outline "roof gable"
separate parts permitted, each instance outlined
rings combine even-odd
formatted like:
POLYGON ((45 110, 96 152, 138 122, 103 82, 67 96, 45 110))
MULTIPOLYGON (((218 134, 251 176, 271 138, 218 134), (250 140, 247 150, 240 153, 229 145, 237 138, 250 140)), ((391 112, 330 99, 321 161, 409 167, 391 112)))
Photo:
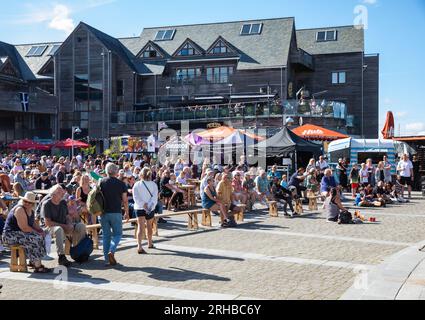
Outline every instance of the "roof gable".
POLYGON ((172 55, 174 57, 187 57, 200 56, 204 55, 205 51, 203 48, 198 45, 193 41, 191 39, 187 38, 184 42, 172 55))
POLYGON ((159 45, 152 41, 149 41, 140 51, 136 56, 139 58, 146 59, 155 59, 153 58, 149 58, 143 57, 144 52, 148 50, 150 48, 154 50, 158 53, 159 56, 155 57, 157 59, 162 59, 167 57, 167 53, 163 50, 162 49, 159 45))
POLYGON ((4 57, 8 57, 12 64, 16 69, 18 73, 18 78, 24 81, 35 80, 36 78, 33 73, 20 54, 15 46, 2 42, 0 42, 0 56, 4 57))
POLYGON ((215 42, 207 49, 207 53, 208 55, 227 54, 238 54, 238 49, 233 46, 232 44, 227 41, 221 36, 219 36, 215 42), (218 46, 227 48, 227 52, 226 53, 220 52, 221 53, 215 52, 214 53, 214 49, 218 47, 218 46))
POLYGON ((0 59, 0 74, 16 78, 19 78, 19 72, 15 66, 13 64, 9 57, 3 57, 1 58, 0 59))

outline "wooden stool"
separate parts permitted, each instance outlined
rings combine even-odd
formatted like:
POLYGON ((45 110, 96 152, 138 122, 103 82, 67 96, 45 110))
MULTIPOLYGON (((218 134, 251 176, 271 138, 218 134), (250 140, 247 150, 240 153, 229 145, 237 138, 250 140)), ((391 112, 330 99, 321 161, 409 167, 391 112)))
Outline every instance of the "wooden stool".
POLYGON ((27 267, 25 251, 23 247, 18 245, 12 245, 14 246, 10 246, 11 252, 11 256, 10 271, 13 272, 28 272, 28 267, 27 267))
POLYGON ((208 227, 212 227, 211 211, 207 209, 204 209, 202 212, 202 225, 208 227))
POLYGON ((189 213, 188 214, 188 229, 191 230, 197 230, 199 227, 198 222, 198 218, 197 213, 193 212, 189 213))
POLYGON ((244 213, 246 209, 246 205, 244 204, 240 204, 236 206, 238 207, 240 211, 239 212, 235 214, 235 218, 237 222, 243 222, 244 220, 244 213))
POLYGON ((269 204, 269 213, 271 217, 278 217, 278 209, 277 202, 275 201, 270 201, 269 204))
POLYGON ((304 211, 302 205, 302 200, 300 199, 296 199, 295 202, 295 212, 298 214, 302 214, 304 211))
POLYGON ((307 198, 309 199, 309 210, 312 211, 318 210, 317 198, 314 192, 309 191, 307 194, 307 198))

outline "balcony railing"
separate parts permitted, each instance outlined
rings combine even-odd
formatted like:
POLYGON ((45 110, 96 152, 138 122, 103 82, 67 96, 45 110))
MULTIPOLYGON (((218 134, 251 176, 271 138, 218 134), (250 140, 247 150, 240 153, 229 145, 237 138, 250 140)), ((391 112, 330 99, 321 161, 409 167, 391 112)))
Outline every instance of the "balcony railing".
POLYGON ((301 49, 298 49, 298 50, 297 54, 293 55, 292 58, 292 62, 295 63, 300 64, 308 68, 313 70, 314 68, 314 60, 312 55, 301 49))
POLYGON ((267 118, 281 117, 285 114, 287 116, 320 117, 343 119, 347 119, 347 109, 345 104, 339 102, 323 100, 305 100, 303 101, 289 100, 282 104, 272 101, 268 102, 244 103, 237 103, 217 105, 174 108, 159 109, 131 112, 117 112, 111 113, 111 124, 130 124, 154 122, 167 122, 187 120, 235 119, 236 120, 244 119, 267 118))

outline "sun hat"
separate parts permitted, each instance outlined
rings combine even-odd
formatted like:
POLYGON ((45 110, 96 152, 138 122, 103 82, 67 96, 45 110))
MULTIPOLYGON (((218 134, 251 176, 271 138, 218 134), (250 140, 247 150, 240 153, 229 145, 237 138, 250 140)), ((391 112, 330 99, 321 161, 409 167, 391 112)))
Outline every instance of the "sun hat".
POLYGON ((37 198, 36 194, 35 194, 31 192, 27 192, 24 197, 20 196, 19 198, 24 201, 27 202, 35 204, 37 203, 37 198))

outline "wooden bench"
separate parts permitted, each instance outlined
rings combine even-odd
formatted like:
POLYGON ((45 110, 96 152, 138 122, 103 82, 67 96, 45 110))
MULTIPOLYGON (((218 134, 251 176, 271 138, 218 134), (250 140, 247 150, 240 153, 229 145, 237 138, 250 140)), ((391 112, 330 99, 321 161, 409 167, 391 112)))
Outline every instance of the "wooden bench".
MULTIPOLYGON (((188 214, 188 230, 199 230, 198 219, 198 214, 202 213, 202 209, 191 210, 178 212, 173 212, 156 215, 153 221, 153 236, 159 236, 158 229, 158 220, 161 218, 176 216, 184 215, 188 214)), ((90 225, 86 227, 89 234, 91 234, 94 244, 94 248, 98 250, 99 248, 99 237, 97 229, 102 227, 99 223, 95 225, 90 225)), ((138 219, 137 218, 131 219, 127 221, 123 220, 123 225, 130 223, 138 223, 138 219)), ((147 226, 143 230, 143 239, 146 240, 147 238, 147 226)), ((135 237, 137 240, 137 226, 135 229, 135 237)))
POLYGON ((277 201, 270 201, 268 202, 269 206, 269 215, 272 217, 278 217, 279 213, 278 215, 278 210, 277 201))
POLYGON ((11 247, 10 245, 11 255, 10 272, 28 272, 28 269, 26 261, 26 256, 25 252, 24 247, 23 247, 19 245, 12 245, 11 247))

